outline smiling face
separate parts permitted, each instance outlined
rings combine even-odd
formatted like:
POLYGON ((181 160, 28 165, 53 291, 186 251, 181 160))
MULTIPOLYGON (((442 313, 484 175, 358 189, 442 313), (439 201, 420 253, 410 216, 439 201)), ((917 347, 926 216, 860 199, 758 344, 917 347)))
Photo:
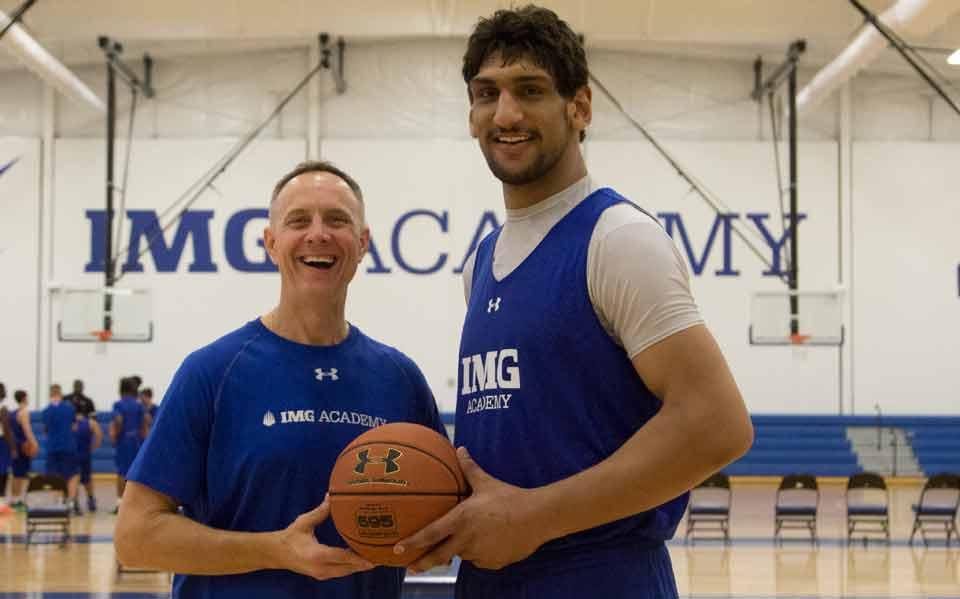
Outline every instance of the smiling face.
POLYGON ((550 73, 537 65, 527 56, 505 65, 500 54, 496 53, 490 56, 469 83, 471 134, 478 139, 481 150, 493 174, 506 185, 521 186, 552 178, 568 178, 567 171, 578 167, 580 134, 590 122, 590 88, 583 87, 568 99, 561 96, 550 73))
POLYGON ((282 188, 270 207, 270 225, 264 231, 265 247, 280 271, 283 296, 292 295, 291 299, 308 299, 312 297, 324 297, 343 298, 369 243, 369 230, 364 221, 361 203, 344 180, 329 172, 305 172, 291 179, 282 188))

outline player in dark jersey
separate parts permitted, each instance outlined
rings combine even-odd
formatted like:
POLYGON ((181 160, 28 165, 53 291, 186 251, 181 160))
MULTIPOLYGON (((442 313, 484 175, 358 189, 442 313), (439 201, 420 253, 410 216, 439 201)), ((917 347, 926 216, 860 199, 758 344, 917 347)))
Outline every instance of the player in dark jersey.
POLYGON ((79 379, 73 380, 73 392, 63 398, 73 404, 76 410, 77 414, 84 416, 92 416, 96 411, 95 405, 92 399, 84 394, 84 382, 79 379))
POLYGON ((370 242, 360 189, 351 177, 327 163, 305 163, 281 179, 275 188, 263 244, 280 270, 280 299, 275 309, 187 356, 164 395, 156 422, 129 473, 130 480, 117 523, 116 546, 122 564, 177 572, 173 595, 177 598, 274 598, 387 599, 400 597, 403 569, 374 566, 347 548, 328 518, 327 485, 336 456, 360 433, 387 422, 414 422, 444 432, 433 396, 419 368, 402 352, 371 339, 345 319, 347 288, 370 242))
POLYGON ((686 506, 687 490, 747 450, 753 433, 742 398, 719 350, 692 301, 686 272, 671 241, 656 221, 614 191, 592 184, 579 146, 592 117, 586 57, 578 37, 552 11, 530 6, 501 12, 480 21, 469 39, 463 70, 470 101, 469 125, 492 172, 502 183, 508 221, 480 243, 464 276, 468 305, 460 344, 456 444, 474 494, 446 515, 394 548, 439 546, 411 567, 417 572, 461 555, 456 596, 467 599, 622 597, 676 597, 677 589, 664 542, 672 536, 686 506))

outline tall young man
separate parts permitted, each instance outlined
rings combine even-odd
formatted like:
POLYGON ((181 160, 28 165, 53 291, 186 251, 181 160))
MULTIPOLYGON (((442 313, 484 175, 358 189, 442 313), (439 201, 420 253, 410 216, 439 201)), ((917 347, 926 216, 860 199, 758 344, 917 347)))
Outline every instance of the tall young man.
POLYGON ((570 27, 549 10, 530 6, 516 10, 503 10, 479 22, 469 40, 462 69, 470 103, 469 124, 491 171, 502 183, 507 222, 481 242, 463 273, 468 307, 460 344, 456 444, 474 494, 451 512, 395 548, 399 554, 408 546, 438 546, 412 567, 421 571, 458 555, 463 558, 456 589, 458 598, 675 597, 677 592, 665 541, 672 536, 685 508, 688 489, 746 451, 752 440, 752 428, 737 386, 690 293, 687 271, 672 241, 651 215, 589 176, 580 145, 592 117, 585 50, 570 27), (477 401, 495 393, 499 401, 477 401))

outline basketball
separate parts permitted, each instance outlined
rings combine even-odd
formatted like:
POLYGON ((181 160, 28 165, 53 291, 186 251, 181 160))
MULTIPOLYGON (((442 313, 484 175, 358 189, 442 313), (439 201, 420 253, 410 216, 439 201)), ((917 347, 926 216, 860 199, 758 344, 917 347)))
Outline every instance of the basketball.
POLYGON ((37 443, 29 440, 25 440, 21 446, 21 451, 24 456, 30 458, 36 457, 39 452, 39 447, 37 443))
POLYGON ((329 498, 332 517, 337 530, 351 548, 358 554, 378 565, 406 566, 427 552, 428 548, 418 552, 409 550, 400 556, 393 554, 393 545, 416 532, 454 507, 466 494, 466 484, 453 446, 444 436, 424 426, 408 423, 391 423, 370 430, 353 440, 338 457, 329 481, 329 498))

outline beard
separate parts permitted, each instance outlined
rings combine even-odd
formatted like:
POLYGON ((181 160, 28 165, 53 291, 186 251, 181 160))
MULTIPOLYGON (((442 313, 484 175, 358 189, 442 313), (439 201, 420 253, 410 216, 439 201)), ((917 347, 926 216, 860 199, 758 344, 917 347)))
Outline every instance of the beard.
POLYGON ((503 183, 516 186, 524 185, 535 182, 543 177, 555 167, 562 157, 564 145, 549 151, 540 151, 529 166, 519 171, 512 171, 497 162, 492 148, 483 148, 484 157, 493 175, 503 183))
MULTIPOLYGON (((488 144, 485 148, 481 143, 481 149, 485 159, 493 175, 503 183, 515 186, 520 186, 532 183, 542 178, 554 168, 561 159, 570 140, 568 136, 577 134, 573 130, 571 121, 564 113, 563 118, 566 124, 566 136, 551 147, 541 148, 530 165, 519 171, 510 171, 496 160, 494 151, 495 137, 504 133, 503 129, 492 131, 487 139, 488 144)), ((543 136, 534 130, 516 132, 525 133, 530 134, 532 143, 543 142, 543 136)))

